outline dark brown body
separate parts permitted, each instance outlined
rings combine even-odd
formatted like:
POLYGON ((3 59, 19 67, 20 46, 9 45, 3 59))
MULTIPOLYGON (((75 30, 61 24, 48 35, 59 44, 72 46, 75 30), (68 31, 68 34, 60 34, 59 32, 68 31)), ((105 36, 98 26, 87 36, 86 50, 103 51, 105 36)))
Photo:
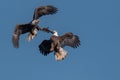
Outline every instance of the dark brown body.
POLYGON ((19 30, 19 33, 23 34, 28 32, 32 33, 32 29, 36 28, 39 29, 38 26, 30 24, 19 24, 21 25, 17 25, 15 29, 14 33, 18 33, 19 30))

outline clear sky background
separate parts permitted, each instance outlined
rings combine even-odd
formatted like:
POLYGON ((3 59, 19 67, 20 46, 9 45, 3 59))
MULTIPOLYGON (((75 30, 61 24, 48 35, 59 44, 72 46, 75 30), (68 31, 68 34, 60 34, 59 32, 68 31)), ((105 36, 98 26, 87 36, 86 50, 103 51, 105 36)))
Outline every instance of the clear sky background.
POLYGON ((120 25, 120 1, 118 0, 62 0, 1 0, 0 3, 0 80, 120 80, 120 25), (32 18, 35 7, 41 6, 43 5, 52 5, 56 6, 59 10, 57 14, 53 15, 45 16, 41 18, 41 22, 38 26, 44 27, 48 27, 52 30, 56 29, 59 33, 59 35, 61 35, 67 32, 72 32, 80 37, 81 42, 81 46, 79 48, 75 49, 68 47, 64 48, 69 52, 65 60, 59 62, 55 61, 53 53, 50 54, 46 57, 40 54, 38 47, 42 40, 46 39, 50 39, 49 38, 51 34, 48 34, 40 31, 37 37, 29 43, 26 40, 26 38, 27 34, 21 36, 20 43, 20 48, 18 49, 14 48, 11 40, 14 29, 17 23, 18 24, 23 23, 27 23, 32 20, 32 18))

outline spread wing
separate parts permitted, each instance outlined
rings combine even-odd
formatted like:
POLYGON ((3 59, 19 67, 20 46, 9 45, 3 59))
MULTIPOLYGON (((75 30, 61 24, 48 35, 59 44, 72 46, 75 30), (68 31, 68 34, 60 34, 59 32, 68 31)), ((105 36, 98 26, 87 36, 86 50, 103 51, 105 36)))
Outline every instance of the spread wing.
POLYGON ((53 14, 57 12, 57 8, 51 5, 46 5, 48 6, 41 6, 35 9, 33 17, 33 20, 39 19, 41 16, 46 15, 53 14))
POLYGON ((51 41, 49 40, 44 40, 39 46, 39 51, 45 56, 47 56, 51 51, 50 52, 51 45, 51 41))
POLYGON ((21 25, 17 25, 15 28, 14 33, 12 37, 12 42, 14 47, 17 48, 19 47, 19 39, 21 32, 21 30, 19 26, 21 25))
POLYGON ((61 47, 69 46, 75 48, 76 48, 80 45, 80 41, 78 36, 73 34, 74 33, 68 33, 64 34, 64 35, 59 37, 59 42, 60 40, 61 47))
POLYGON ((29 25, 27 24, 18 24, 20 25, 16 25, 12 38, 12 42, 14 47, 17 48, 19 47, 19 41, 20 35, 28 32, 29 30, 29 25))

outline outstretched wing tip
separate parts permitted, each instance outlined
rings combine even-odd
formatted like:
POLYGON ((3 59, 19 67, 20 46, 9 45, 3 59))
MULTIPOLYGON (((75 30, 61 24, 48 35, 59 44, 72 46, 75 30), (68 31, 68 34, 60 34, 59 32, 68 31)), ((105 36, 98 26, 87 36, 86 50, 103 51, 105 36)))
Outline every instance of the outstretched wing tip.
POLYGON ((78 35, 74 35, 73 33, 69 32, 67 33, 62 36, 61 35, 62 40, 61 43, 62 47, 69 46, 73 48, 76 48, 80 46, 80 40, 78 35))
POLYGON ((52 14, 50 15, 57 13, 58 9, 54 6, 52 5, 48 5, 46 6, 42 6, 35 8, 34 15, 33 14, 33 19, 37 19, 45 15, 49 15, 52 14))
POLYGON ((50 52, 50 44, 51 44, 49 40, 43 40, 41 44, 37 47, 39 47, 39 50, 42 55, 47 56, 50 52))
POLYGON ((13 34, 12 39, 13 46, 16 48, 19 48, 19 36, 15 34, 13 34))

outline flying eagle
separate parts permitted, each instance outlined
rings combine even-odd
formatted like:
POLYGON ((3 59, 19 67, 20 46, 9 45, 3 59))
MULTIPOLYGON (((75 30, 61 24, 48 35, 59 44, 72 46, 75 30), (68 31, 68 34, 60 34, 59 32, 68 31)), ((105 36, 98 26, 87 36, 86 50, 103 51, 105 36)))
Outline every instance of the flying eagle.
POLYGON ((12 38, 13 46, 16 48, 20 47, 19 46, 19 39, 21 34, 24 34, 29 32, 28 37, 28 41, 29 41, 35 37, 37 35, 37 31, 42 30, 40 31, 49 32, 49 29, 47 28, 42 28, 37 25, 39 21, 37 20, 33 20, 36 21, 35 24, 30 23, 32 22, 25 24, 20 24, 16 25, 12 38))
POLYGON ((55 58, 57 60, 63 60, 67 55, 67 50, 66 52, 63 48, 66 46, 69 46, 73 48, 77 48, 80 44, 80 40, 78 36, 73 34, 74 33, 69 32, 64 34, 65 35, 59 36, 58 35, 57 31, 53 31, 52 34, 52 35, 49 40, 43 40, 41 44, 39 45, 39 49, 41 53, 45 56, 47 56, 49 53, 54 52, 55 58))
POLYGON ((18 48, 19 46, 19 38, 21 34, 24 34, 29 32, 27 40, 28 38, 28 42, 29 41, 34 38, 37 34, 38 29, 39 30, 47 32, 49 32, 49 29, 47 28, 39 28, 38 24, 39 22, 39 18, 45 15, 53 14, 57 12, 57 8, 51 5, 46 5, 48 6, 41 6, 37 8, 35 8, 34 15, 33 16, 33 20, 30 22, 26 24, 20 24, 16 25, 12 39, 14 47, 18 48))

